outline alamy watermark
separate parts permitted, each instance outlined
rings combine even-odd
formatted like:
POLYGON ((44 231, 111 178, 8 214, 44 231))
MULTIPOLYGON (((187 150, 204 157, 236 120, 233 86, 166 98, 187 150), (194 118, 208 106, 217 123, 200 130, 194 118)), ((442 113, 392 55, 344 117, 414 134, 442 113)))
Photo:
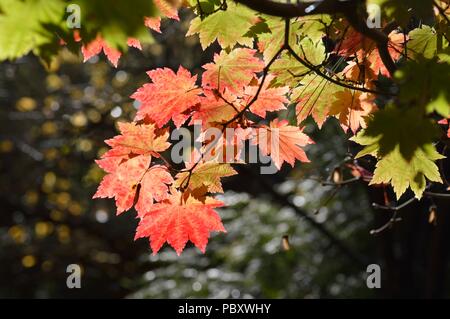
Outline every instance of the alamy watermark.
POLYGON ((75 4, 71 4, 67 6, 66 11, 69 14, 66 20, 67 27, 70 29, 79 29, 81 26, 81 9, 79 5, 75 4))
POLYGON ((377 289, 381 288, 381 267, 377 264, 370 264, 369 266, 368 264, 366 271, 367 273, 366 284, 369 289, 372 289, 377 288, 377 289))
POLYGON ((77 264, 71 264, 67 266, 66 271, 69 275, 66 280, 66 284, 69 289, 73 289, 75 288, 80 289, 81 287, 81 267, 77 264))

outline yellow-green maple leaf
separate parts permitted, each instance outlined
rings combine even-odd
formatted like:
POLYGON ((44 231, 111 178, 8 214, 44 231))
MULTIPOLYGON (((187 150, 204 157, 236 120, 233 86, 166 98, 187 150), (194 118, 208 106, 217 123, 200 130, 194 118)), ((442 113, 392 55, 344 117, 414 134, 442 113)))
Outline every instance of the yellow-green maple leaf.
POLYGON ((199 16, 191 21, 190 27, 186 35, 188 36, 196 34, 199 34, 200 42, 203 49, 205 49, 217 39, 222 48, 232 47, 237 43, 250 47, 253 47, 253 38, 247 37, 245 35, 249 30, 259 19, 255 12, 242 5, 238 5, 230 1, 226 10, 220 10, 208 16, 202 20, 199 16))

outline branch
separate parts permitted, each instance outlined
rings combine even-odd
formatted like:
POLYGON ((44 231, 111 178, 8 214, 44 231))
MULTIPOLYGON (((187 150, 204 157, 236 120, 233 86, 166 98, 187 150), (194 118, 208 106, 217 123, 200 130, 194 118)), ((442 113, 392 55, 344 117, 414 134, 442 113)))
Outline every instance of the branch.
POLYGON ((357 264, 366 267, 367 263, 364 257, 359 254, 355 252, 344 242, 329 230, 325 226, 318 222, 306 212, 292 203, 287 196, 283 195, 278 192, 273 188, 273 184, 269 182, 264 178, 256 174, 252 171, 244 167, 243 170, 257 178, 260 183, 273 199, 277 201, 281 205, 289 207, 294 210, 297 215, 305 220, 312 226, 328 239, 329 242, 334 245, 345 255, 351 260, 357 264))
POLYGON ((296 4, 280 3, 269 0, 235 0, 236 2, 241 3, 259 12, 279 17, 290 18, 318 14, 336 14, 340 13, 344 15, 355 30, 368 37, 376 43, 381 59, 392 76, 396 69, 395 64, 388 50, 388 45, 389 39, 387 35, 381 31, 374 29, 368 27, 365 20, 359 14, 358 5, 364 5, 364 1, 360 0, 350 0, 346 1, 336 0, 326 0, 314 2, 300 2, 296 4))
POLYGON ((288 18, 317 14, 333 14, 348 6, 348 4, 339 0, 328 0, 312 2, 299 2, 295 4, 274 2, 270 0, 234 0, 237 2, 243 4, 256 11, 270 15, 288 18))

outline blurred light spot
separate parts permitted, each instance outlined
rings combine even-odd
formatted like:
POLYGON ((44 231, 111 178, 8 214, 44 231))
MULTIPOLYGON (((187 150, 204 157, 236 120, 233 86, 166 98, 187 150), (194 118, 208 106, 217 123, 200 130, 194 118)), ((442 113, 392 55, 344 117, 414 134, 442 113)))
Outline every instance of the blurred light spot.
POLYGON ((155 279, 156 277, 156 275, 154 271, 149 271, 147 272, 146 272, 144 276, 147 281, 151 281, 155 279))
POLYGON ((43 134, 48 136, 51 135, 55 134, 57 131, 57 127, 55 123, 51 121, 48 121, 44 123, 41 128, 43 134))
POLYGON ((315 219, 318 223, 322 223, 325 222, 328 216, 328 208, 326 207, 321 207, 319 211, 317 215, 316 213, 315 219))
POLYGON ((35 232, 37 237, 39 238, 43 238, 49 235, 53 230, 53 224, 45 222, 39 222, 35 224, 35 232))
POLYGON ((80 139, 79 141, 78 139, 77 148, 82 152, 88 152, 92 150, 93 146, 92 142, 90 140, 86 139, 80 139))
POLYGON ((112 117, 117 118, 121 116, 122 115, 122 111, 121 107, 117 106, 113 108, 110 113, 112 117))
POLYGON ((234 298, 236 299, 240 297, 240 291, 236 289, 234 289, 231 291, 231 295, 233 299, 234 298))
POLYGON ((101 223, 105 223, 109 220, 109 216, 108 213, 104 210, 99 209, 101 210, 97 210, 95 214, 95 219, 96 217, 97 222, 101 223))
POLYGON ((80 112, 76 112, 78 113, 73 114, 70 119, 71 124, 76 127, 82 127, 86 126, 87 122, 87 118, 84 113, 80 112))
POLYGON ((90 121, 94 123, 97 123, 101 121, 101 113, 96 110, 92 109, 91 109, 87 111, 87 116, 90 121))
POLYGON ((62 190, 66 190, 70 189, 71 185, 71 184, 70 180, 62 178, 58 178, 56 184, 58 188, 62 190))
POLYGON ((199 282, 194 282, 192 286, 192 289, 197 292, 201 290, 202 288, 202 284, 199 282))
POLYGON ((58 155, 58 152, 55 148, 51 148, 46 150, 45 149, 44 154, 45 158, 50 161, 56 159, 58 155))
POLYGON ((49 74, 46 79, 47 87, 49 90, 57 90, 63 87, 63 82, 61 78, 58 75, 54 74, 49 74))
POLYGON ((26 112, 34 110, 36 108, 37 104, 35 100, 29 97, 21 97, 16 103, 16 107, 19 111, 24 112, 26 112))
POLYGON ((294 205, 298 207, 300 207, 304 205, 306 201, 305 198, 306 197, 300 196, 295 196, 293 200, 294 205))
POLYGON ((122 83, 127 81, 128 80, 128 76, 127 72, 120 70, 122 71, 118 71, 115 75, 115 77, 116 81, 121 82, 122 82, 122 83))
POLYGON ((14 145, 12 141, 8 140, 4 140, 0 142, 0 152, 4 153, 8 153, 12 151, 14 145))
POLYGON ((66 243, 70 242, 70 228, 64 225, 60 225, 57 229, 58 239, 61 243, 66 243))
POLYGON ((214 268, 210 269, 208 269, 207 274, 208 277, 212 279, 215 279, 219 277, 220 273, 220 271, 218 269, 214 268))
POLYGON ((122 96, 120 94, 116 93, 112 95, 112 101, 116 103, 117 103, 121 102, 122 98, 122 96))
POLYGON ((72 201, 69 206, 68 209, 71 214, 75 216, 80 216, 82 214, 83 210, 82 206, 77 202, 74 202, 72 201))
POLYGON ((12 226, 8 231, 9 236, 17 243, 21 243, 25 242, 27 235, 24 228, 22 226, 14 225, 16 226, 12 226))
POLYGON ((167 280, 165 284, 166 288, 170 290, 170 289, 174 289, 176 287, 176 283, 175 280, 167 280))
POLYGON ((296 185, 297 184, 292 181, 286 181, 280 185, 279 190, 281 193, 286 194, 291 192, 295 189, 296 185))
POLYGON ((66 192, 62 192, 58 194, 57 193, 56 201, 57 205, 62 209, 68 207, 69 201, 70 203, 71 198, 70 194, 66 192))
POLYGON ((186 268, 188 269, 184 269, 183 272, 184 277, 189 278, 193 278, 197 277, 198 273, 197 270, 196 270, 192 268, 186 268))
POLYGON ((22 258, 22 265, 26 268, 30 268, 34 266, 35 266, 36 262, 36 258, 32 255, 27 255, 22 258))
POLYGON ((29 190, 25 193, 24 198, 24 200, 26 204, 26 205, 31 206, 35 206, 37 203, 39 199, 39 196, 37 192, 33 190, 29 190))

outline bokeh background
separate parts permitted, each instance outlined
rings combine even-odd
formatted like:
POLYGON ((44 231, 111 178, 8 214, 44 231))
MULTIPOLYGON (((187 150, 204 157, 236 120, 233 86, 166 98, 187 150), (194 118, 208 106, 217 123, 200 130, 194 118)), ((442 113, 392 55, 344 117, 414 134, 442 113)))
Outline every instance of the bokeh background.
MULTIPOLYGON (((116 217, 113 200, 91 200, 103 174, 93 161, 106 150, 103 140, 116 135, 116 122, 132 120, 136 108, 129 96, 147 80, 145 71, 158 67, 178 68, 179 64, 198 73, 202 64, 210 61, 217 47, 203 53, 195 37, 185 38, 188 13, 184 12, 181 24, 165 20, 162 35, 154 34, 155 41, 141 52, 133 49, 121 59, 116 70, 101 57, 83 65, 80 57, 63 50, 55 62, 47 70, 37 58, 30 55, 17 61, 0 63, 0 298, 15 298, 303 298, 450 297, 448 256, 450 236, 449 205, 441 201, 434 220, 430 224, 430 208, 435 204, 426 200, 411 205, 400 211, 401 222, 374 236, 369 231, 385 224, 391 217, 390 211, 373 210, 372 202, 384 203, 384 195, 381 189, 369 189, 363 181, 339 187, 323 184, 337 168, 342 166, 353 147, 335 121, 331 120, 319 131, 311 122, 306 130, 317 143, 307 150, 312 163, 284 169, 277 175, 259 175, 258 165, 239 167, 239 176, 226 179, 224 187, 227 191, 221 197, 228 206, 220 211, 228 234, 213 234, 205 255, 190 245, 179 258, 171 248, 165 247, 157 256, 152 256, 146 240, 132 241, 137 221, 131 212, 116 217), (373 263, 380 264, 382 271, 382 289, 371 290, 366 287, 366 266, 373 263), (66 266, 75 263, 82 267, 82 289, 66 288, 66 266)), ((344 168, 344 178, 350 178, 344 168)), ((374 163, 366 162, 368 169, 374 163)))

